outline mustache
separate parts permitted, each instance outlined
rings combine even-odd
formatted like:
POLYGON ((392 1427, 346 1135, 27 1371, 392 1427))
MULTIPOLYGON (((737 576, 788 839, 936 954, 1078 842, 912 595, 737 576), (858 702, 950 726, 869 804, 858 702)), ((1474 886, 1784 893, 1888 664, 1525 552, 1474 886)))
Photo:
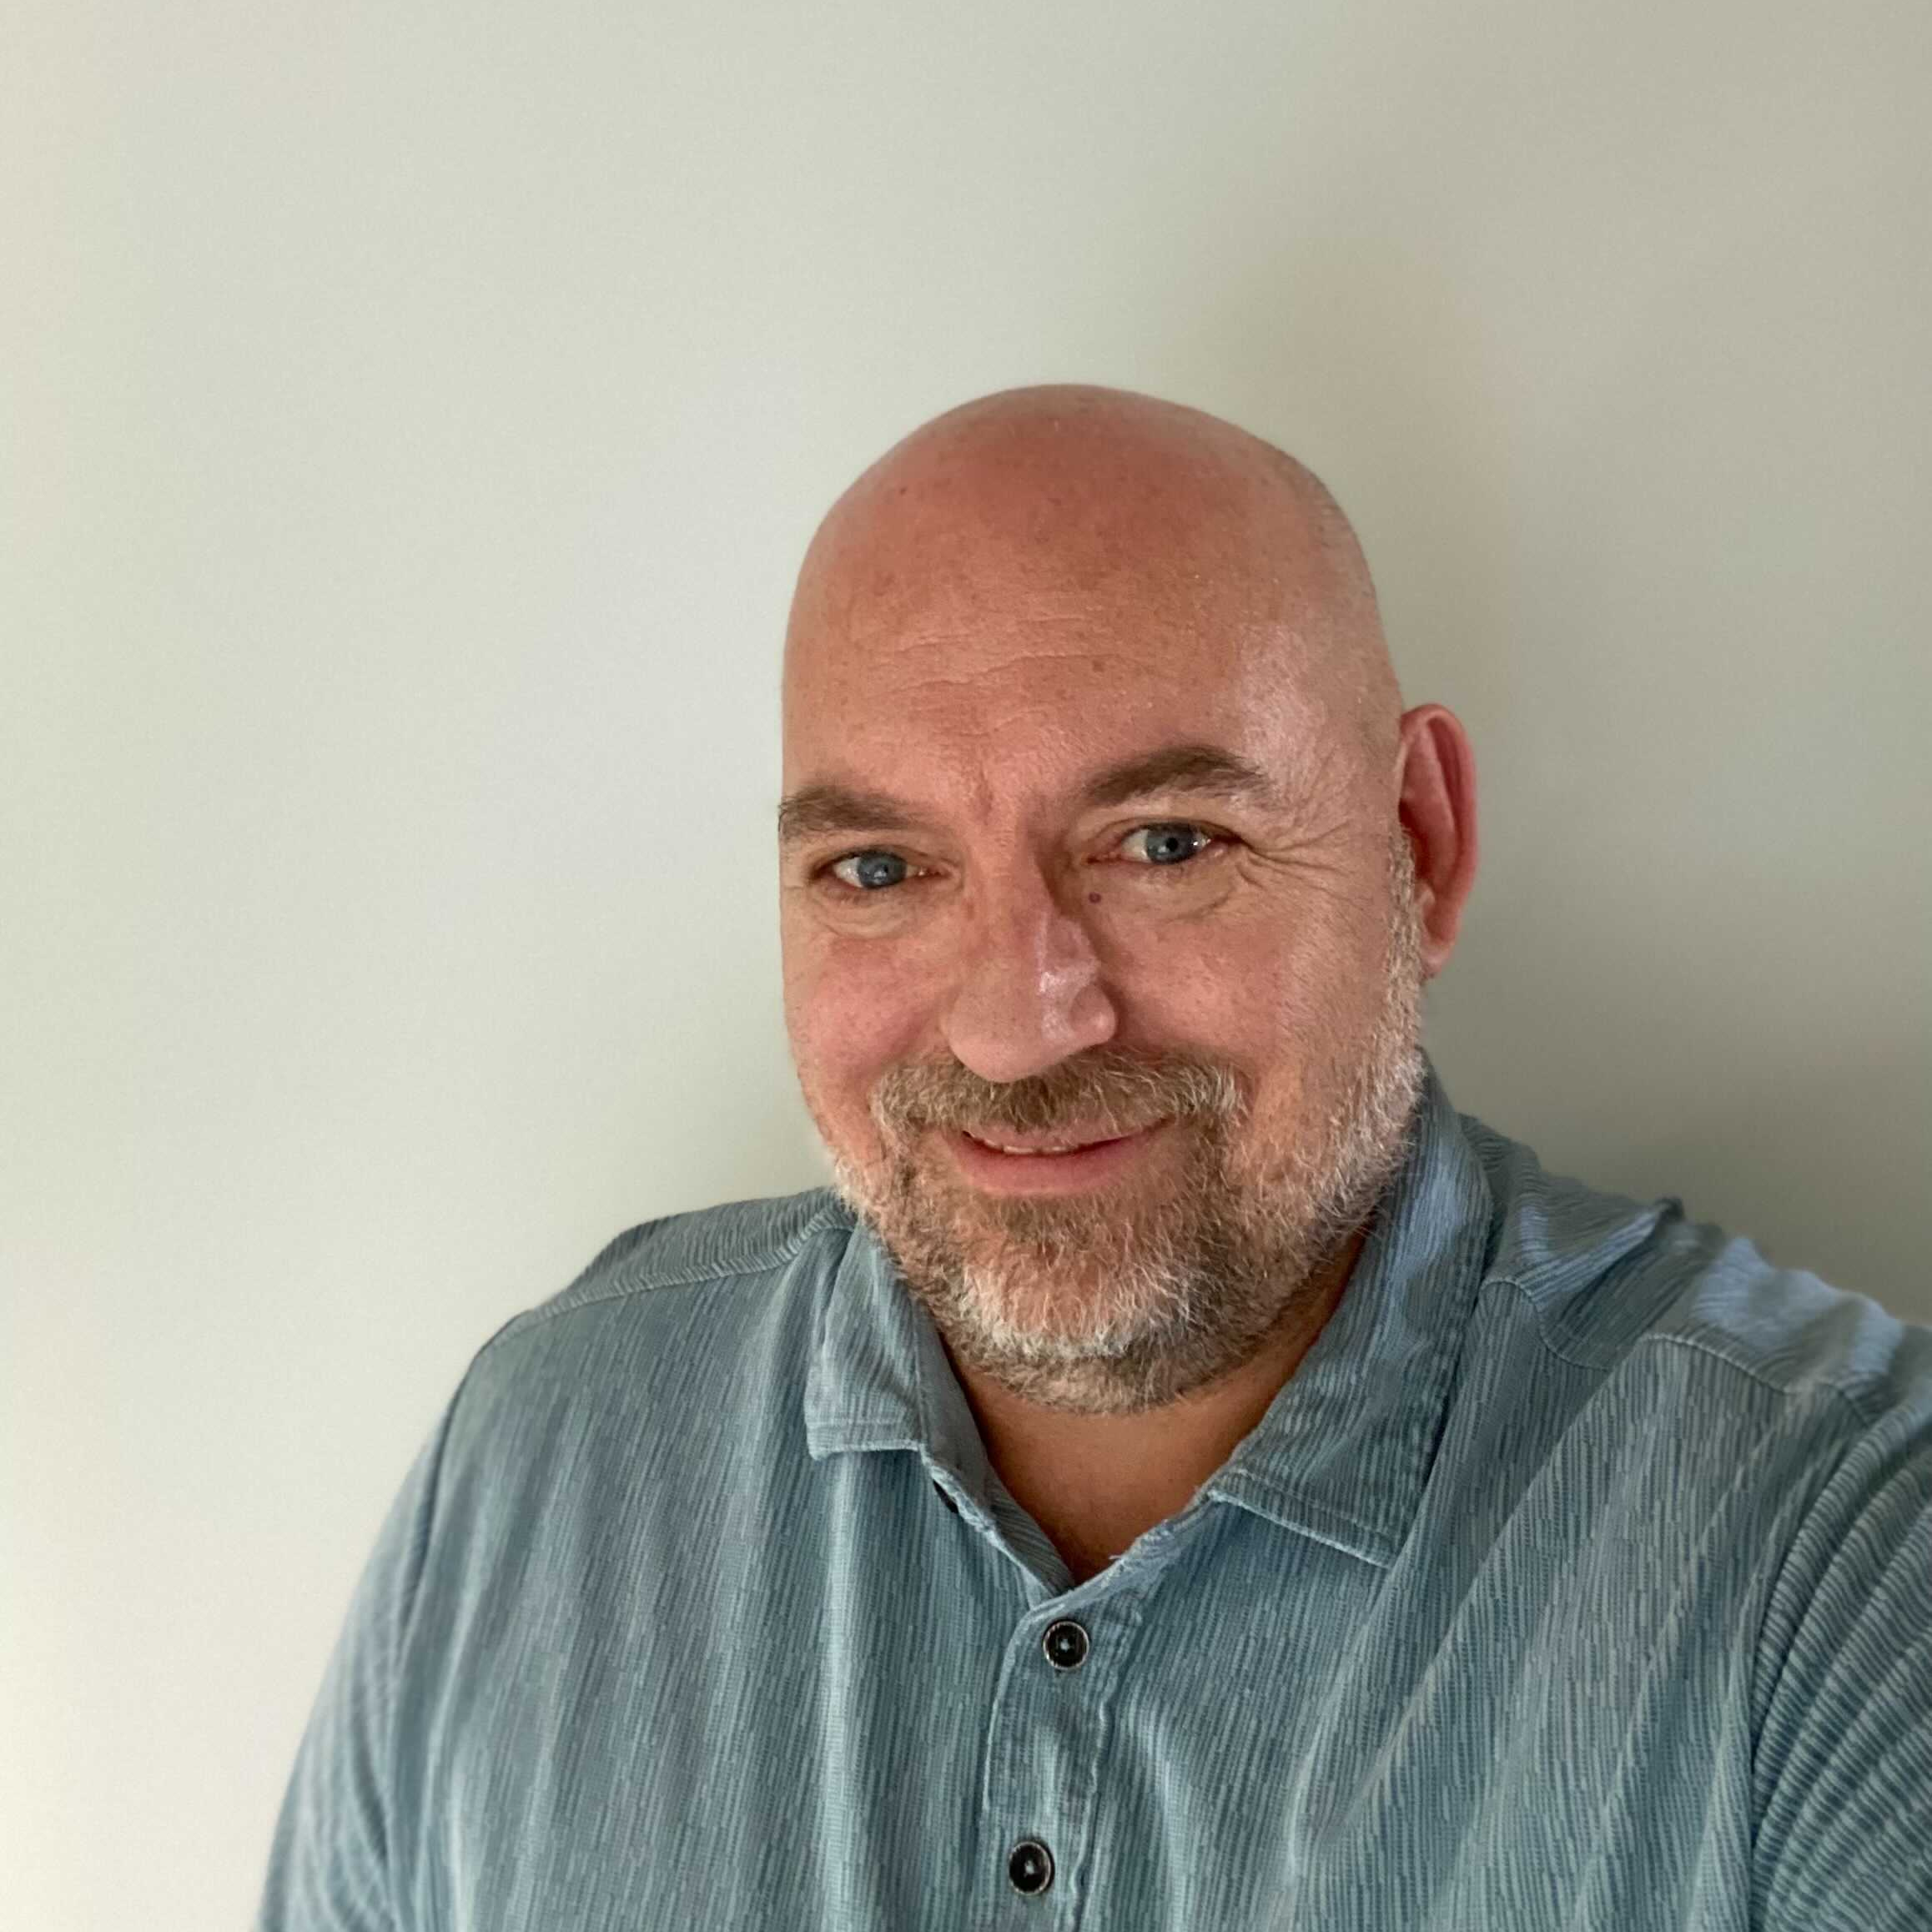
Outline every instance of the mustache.
POLYGON ((955 1059, 902 1065, 889 1071, 873 1089, 870 1107, 875 1123, 888 1141, 931 1127, 1043 1133, 1072 1126, 1124 1135, 1165 1119, 1190 1117, 1225 1124, 1239 1117, 1247 1105, 1245 1088, 1231 1067, 1178 1049, 1140 1053, 1099 1047, 1034 1074, 1007 1083, 988 1082, 955 1059))

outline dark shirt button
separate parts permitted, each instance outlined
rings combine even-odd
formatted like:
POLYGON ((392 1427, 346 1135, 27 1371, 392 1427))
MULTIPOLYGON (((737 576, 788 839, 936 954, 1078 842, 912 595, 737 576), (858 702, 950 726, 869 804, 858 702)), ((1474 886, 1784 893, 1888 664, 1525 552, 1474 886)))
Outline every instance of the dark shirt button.
POLYGON ((1017 1891, 1029 1895, 1044 1892, 1052 1884, 1053 1862, 1048 1849, 1037 1840, 1022 1839, 1010 1850, 1008 1867, 1009 1879, 1017 1891))
POLYGON ((941 1484, 935 1478, 933 1484, 936 1492, 948 1510, 956 1515, 958 1513, 958 1505, 941 1484))
POLYGON ((1085 1660, 1089 1649, 1089 1637, 1079 1622, 1063 1618, 1049 1625, 1043 1635, 1043 1649, 1048 1659, 1058 1668, 1069 1671, 1079 1668, 1085 1660))

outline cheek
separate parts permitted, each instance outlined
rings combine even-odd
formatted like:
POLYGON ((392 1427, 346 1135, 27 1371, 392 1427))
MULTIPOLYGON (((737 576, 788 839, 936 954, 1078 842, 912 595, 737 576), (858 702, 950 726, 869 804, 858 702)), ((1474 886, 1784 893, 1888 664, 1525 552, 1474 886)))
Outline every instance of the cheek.
POLYGON ((1376 974, 1349 936, 1311 921, 1275 917, 1208 923, 1191 931, 1170 926, 1151 943, 1125 949, 1121 958, 1121 991, 1134 1037, 1202 1051, 1235 1066, 1261 1089, 1292 1094, 1330 1054, 1354 1038, 1377 994, 1376 974))
POLYGON ((1297 945, 1291 925, 1258 909, 1252 913, 1187 920, 1119 922, 1108 935, 1108 977, 1119 995, 1130 1031, 1215 1050, 1218 1043, 1230 1058, 1245 1058, 1245 1050, 1276 1035, 1301 979, 1302 946, 1297 945))
POLYGON ((928 1024, 917 975, 887 947, 827 933, 800 922, 783 931, 784 1012, 792 1054, 808 1097, 818 1109, 839 1121, 848 1135, 868 1121, 867 1099, 879 1077, 893 1065, 917 1055, 928 1024))

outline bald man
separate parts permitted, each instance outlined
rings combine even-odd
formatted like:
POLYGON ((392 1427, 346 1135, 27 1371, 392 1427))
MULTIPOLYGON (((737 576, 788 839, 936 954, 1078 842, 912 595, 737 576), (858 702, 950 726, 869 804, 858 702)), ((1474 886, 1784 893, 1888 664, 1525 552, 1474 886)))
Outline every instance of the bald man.
POLYGON ((399 1495, 351 1607, 284 1799, 260 1922, 264 1932, 705 1927, 1240 1928, 1890 1932, 1932 1926, 1932 1336, 1683 1214, 1592 1191, 1452 1108, 1419 1043, 1421 987, 1449 961, 1477 865, 1474 766, 1464 730, 1440 705, 1403 709, 1355 536, 1316 478, 1265 443, 1190 409, 1105 390, 1054 387, 984 398, 916 430, 839 499, 804 560, 786 646, 780 854, 786 1015, 802 1091, 832 1164, 831 1189, 682 1214, 634 1229, 481 1349, 399 1495))

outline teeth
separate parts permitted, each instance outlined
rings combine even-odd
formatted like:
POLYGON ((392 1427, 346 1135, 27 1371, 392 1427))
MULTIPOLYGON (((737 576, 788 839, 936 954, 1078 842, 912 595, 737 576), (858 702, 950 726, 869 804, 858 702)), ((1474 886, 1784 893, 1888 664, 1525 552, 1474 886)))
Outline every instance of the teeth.
POLYGON ((1083 1147, 1099 1144, 1095 1142, 1073 1142, 1029 1147, 1016 1147, 983 1139, 981 1144, 1009 1155, 1054 1155, 1073 1151, 1083 1147))

